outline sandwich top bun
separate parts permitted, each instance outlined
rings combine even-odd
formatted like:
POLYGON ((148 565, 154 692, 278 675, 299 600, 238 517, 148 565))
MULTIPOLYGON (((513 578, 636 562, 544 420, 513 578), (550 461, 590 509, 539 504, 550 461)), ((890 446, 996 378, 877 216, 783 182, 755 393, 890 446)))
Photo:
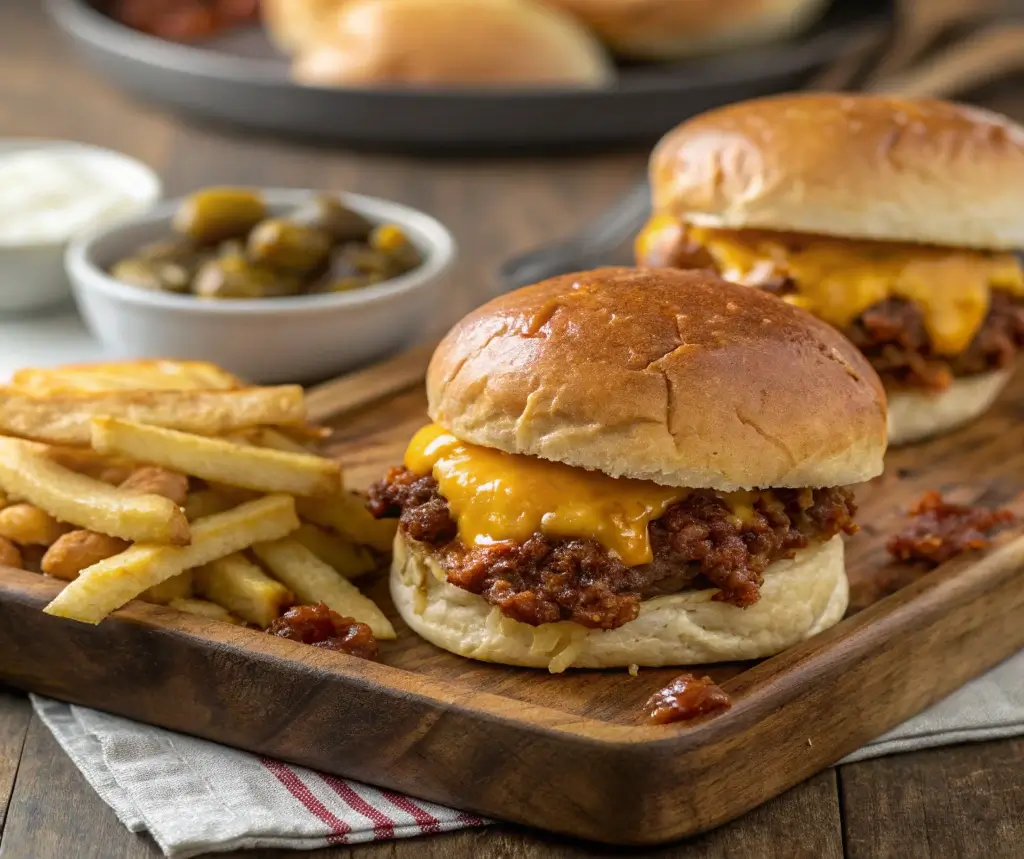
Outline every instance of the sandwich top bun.
POLYGON ((729 283, 705 271, 609 268, 551 279, 494 299, 466 317, 451 330, 435 352, 426 377, 430 418, 465 441, 515 454, 527 454, 609 474, 651 480, 667 485, 732 490, 755 487, 817 487, 858 483, 880 474, 886 442, 886 409, 882 384, 864 357, 832 327, 766 293, 729 283))
POLYGON ((550 5, 560 7, 575 15, 617 53, 629 57, 652 59, 675 59, 758 43, 780 40, 799 33, 813 22, 824 10, 828 0, 546 0, 550 5))
MULTIPOLYGON (((326 86, 359 86, 401 83, 425 85, 551 85, 598 86, 610 80, 612 65, 596 38, 570 16, 533 0, 349 0, 321 19, 319 25, 298 50, 291 74, 301 83, 326 86)), ((292 0, 296 3, 310 3, 314 0, 292 0)))
POLYGON ((663 138, 652 156, 650 171, 655 209, 700 225, 730 229, 757 228, 825 234, 842 237, 911 242, 996 250, 1024 248, 1024 208, 1019 204, 1024 186, 1024 128, 993 112, 936 100, 913 100, 884 96, 833 94, 803 94, 764 98, 718 109, 685 122, 663 138))

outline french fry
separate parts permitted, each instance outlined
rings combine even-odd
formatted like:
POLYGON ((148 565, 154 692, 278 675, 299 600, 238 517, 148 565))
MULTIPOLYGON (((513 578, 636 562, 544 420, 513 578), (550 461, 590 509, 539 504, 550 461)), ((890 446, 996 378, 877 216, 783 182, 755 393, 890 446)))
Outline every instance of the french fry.
POLYGON ((191 522, 197 519, 225 511, 241 503, 227 497, 216 489, 206 488, 188 494, 184 507, 184 511, 187 519, 191 522))
POLYGON ((55 368, 28 368, 17 371, 12 378, 12 387, 36 396, 50 396, 64 393, 127 390, 228 390, 242 387, 240 380, 221 368, 207 362, 158 359, 152 360, 71 365, 55 368))
POLYGON ((290 589, 302 604, 315 604, 322 602, 340 614, 368 624, 378 639, 392 639, 396 637, 393 627, 375 603, 364 595, 353 585, 296 540, 286 538, 271 542, 256 543, 252 550, 269 571, 290 589))
POLYGON ((25 503, 17 503, 0 509, 0 536, 20 545, 50 546, 69 530, 70 526, 60 522, 48 513, 33 504, 25 503))
POLYGON ((131 541, 184 544, 190 539, 188 522, 180 508, 168 499, 157 495, 132 493, 69 470, 49 459, 39 445, 17 439, 0 437, 0 486, 8 493, 25 499, 58 519, 76 526, 131 541))
POLYGON ((9 388, 0 390, 0 432, 59 445, 89 446, 91 437, 90 419, 99 416, 107 416, 204 435, 221 435, 234 430, 264 424, 292 423, 303 419, 305 410, 302 387, 286 386, 219 391, 164 391, 132 390, 90 393, 72 393, 43 397, 34 397, 9 388))
POLYGON ((236 553, 214 561, 194 571, 194 580, 196 592, 210 601, 223 607, 244 620, 263 628, 268 627, 294 600, 292 593, 282 584, 266 575, 262 569, 243 555, 236 553))
POLYGON ((297 499, 298 508, 302 518, 321 526, 333 529, 355 543, 368 546, 382 552, 390 552, 397 527, 396 520, 388 519, 377 520, 370 514, 361 498, 353 493, 343 492, 338 495, 322 499, 297 499))
POLYGON ((183 548, 146 544, 137 544, 118 555, 85 569, 44 609, 47 613, 94 624, 144 591, 185 571, 242 550, 257 542, 279 539, 299 527, 292 496, 271 495, 196 521, 192 526, 192 543, 183 548))
POLYGON ((10 500, 6 494, 0 489, 0 510, 7 506, 10 502, 10 500))
POLYGON ((329 437, 332 432, 330 428, 308 423, 288 423, 283 422, 273 424, 283 433, 299 443, 318 442, 322 441, 329 437))
POLYGON ((79 529, 61 535, 47 550, 40 562, 42 572, 54 577, 68 581, 76 579, 81 570, 126 550, 130 544, 118 538, 83 529, 79 529))
POLYGON ((193 593, 193 575, 191 570, 187 570, 144 591, 138 598, 148 602, 166 605, 177 599, 189 599, 193 593))
POLYGON ((329 533, 310 523, 303 523, 290 537, 301 543, 322 561, 326 563, 345 578, 350 580, 373 571, 377 566, 373 557, 364 547, 355 545, 345 538, 329 533))
POLYGON ((283 492, 303 496, 325 496, 337 493, 341 485, 340 467, 337 462, 308 454, 296 454, 243 445, 221 439, 201 437, 177 431, 117 419, 100 417, 92 421, 92 447, 100 452, 123 455, 157 464, 176 471, 204 479, 264 492, 283 492))
POLYGON ((22 569, 22 558, 21 553, 16 545, 6 538, 0 537, 0 567, 9 567, 17 569, 22 569))
POLYGON ((240 430, 228 433, 222 436, 223 440, 236 444, 244 446, 256 446, 254 441, 255 435, 255 428, 247 430, 240 430))
MULTIPOLYGON (((63 535, 48 549, 41 562, 42 571, 49 575, 69 581, 74 580, 81 570, 127 549, 130 543, 115 537, 85 529, 79 529, 63 535)), ((120 484, 119 488, 123 491, 147 493, 163 496, 180 506, 185 502, 188 483, 186 476, 151 466, 135 467, 120 484)), ((169 598, 158 592, 148 598, 155 602, 166 602, 169 598)))
POLYGON ((307 455, 311 453, 311 450, 278 430, 266 427, 255 428, 252 434, 252 443, 262 447, 288 452, 307 455))
POLYGON ((113 457, 100 454, 90 449, 59 446, 51 446, 46 449, 46 456, 65 468, 114 485, 120 484, 138 467, 137 463, 122 457, 113 457))
POLYGON ((187 598, 179 598, 169 601, 168 607, 187 613, 211 619, 238 625, 243 621, 218 604, 201 599, 187 598))

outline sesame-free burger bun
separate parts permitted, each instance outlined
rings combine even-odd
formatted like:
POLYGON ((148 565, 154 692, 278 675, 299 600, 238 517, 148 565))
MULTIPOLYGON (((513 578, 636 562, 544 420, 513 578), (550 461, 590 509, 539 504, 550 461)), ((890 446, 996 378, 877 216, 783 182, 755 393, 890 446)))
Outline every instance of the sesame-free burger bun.
POLYGON ((395 540, 390 583, 392 597, 399 614, 414 632, 439 647, 462 656, 485 661, 562 671, 569 667, 594 668, 679 665, 753 659, 773 655, 840 622, 848 605, 848 581, 845 573, 843 542, 839 536, 797 551, 793 559, 778 561, 766 568, 759 601, 745 609, 712 599, 717 589, 691 590, 642 601, 638 618, 612 630, 595 630, 567 621, 533 627, 504 616, 480 596, 447 583, 437 563, 424 546, 408 540, 400 531, 395 540))
POLYGON ((914 442, 947 432, 971 421, 988 410, 1013 375, 1011 370, 1001 370, 968 377, 955 378, 947 389, 938 393, 924 391, 890 390, 888 394, 889 443, 893 446, 914 442))
POLYGON ((589 27, 614 51, 623 56, 659 60, 670 60, 755 44, 779 41, 797 34, 815 22, 828 5, 827 0, 546 0, 549 4, 567 10, 589 27))
POLYGON ((1004 117, 981 109, 935 100, 911 100, 879 95, 798 94, 758 99, 714 110, 683 123, 663 138, 652 155, 650 170, 654 208, 695 224, 728 229, 757 228, 993 250, 1024 248, 1024 208, 1020 204, 1024 175, 1024 129, 1004 117))
POLYGON ((347 0, 261 0, 260 8, 264 27, 270 39, 278 49, 288 54, 294 53, 315 42, 323 31, 323 26, 329 14, 334 12, 347 0))
POLYGON ((348 0, 320 19, 320 27, 297 51, 291 74, 300 83, 322 86, 365 86, 396 84, 490 86, 599 86, 611 80, 612 64, 597 39, 571 16, 532 0, 348 0))
POLYGON ((554 278, 498 297, 467 316, 451 330, 434 354, 426 376, 430 418, 464 441, 517 454, 526 454, 623 477, 647 479, 666 485, 729 491, 754 487, 821 487, 860 483, 881 473, 886 441, 886 413, 883 386, 866 360, 842 335, 825 323, 769 294, 727 282, 708 272, 659 269, 607 268, 554 278))

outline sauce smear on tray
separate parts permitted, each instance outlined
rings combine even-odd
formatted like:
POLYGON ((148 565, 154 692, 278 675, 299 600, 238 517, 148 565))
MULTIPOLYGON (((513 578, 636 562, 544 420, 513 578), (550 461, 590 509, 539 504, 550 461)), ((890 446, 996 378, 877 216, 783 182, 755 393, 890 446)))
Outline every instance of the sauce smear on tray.
POLYGON ((688 720, 720 710, 728 709, 731 705, 731 701, 727 693, 714 683, 710 677, 706 676, 699 678, 691 673, 684 673, 675 678, 672 682, 651 696, 645 706, 649 721, 654 724, 666 724, 671 722, 688 720))
POLYGON ((349 617, 343 617, 322 602, 313 606, 296 606, 274 621, 267 630, 269 634, 318 647, 342 652, 362 658, 373 659, 378 655, 378 643, 370 627, 349 617))
POLYGON ((1011 511, 952 504, 945 502, 939 492, 933 490, 924 494, 910 510, 911 521, 887 542, 887 550, 897 559, 903 561, 920 561, 937 566, 964 552, 988 547, 990 532, 1002 525, 1008 525, 1016 521, 1016 515, 1011 511))

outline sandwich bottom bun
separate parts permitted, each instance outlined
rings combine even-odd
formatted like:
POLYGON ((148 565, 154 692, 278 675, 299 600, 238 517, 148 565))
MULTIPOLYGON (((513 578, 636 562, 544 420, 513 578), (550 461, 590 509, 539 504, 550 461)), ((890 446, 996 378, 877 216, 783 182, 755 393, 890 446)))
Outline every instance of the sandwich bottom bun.
POLYGON ((712 600, 715 589, 691 591, 659 597, 642 602, 638 618, 614 630, 592 630, 567 621, 534 627, 508 618, 481 597, 447 583, 434 558, 399 534, 395 539, 390 591, 399 613, 412 630, 436 646, 468 658, 511 665, 547 668, 554 674, 572 668, 687 665, 768 657, 834 625, 843 617, 848 604, 848 581, 845 573, 843 543, 840 536, 797 552, 794 559, 773 563, 766 572, 759 602, 745 609, 712 600))
POLYGON ((1010 379, 1012 370, 1002 370, 954 380, 948 389, 938 394, 912 391, 888 391, 888 440, 890 445, 899 445, 917 441, 952 430, 976 418, 989 408, 1010 379))

